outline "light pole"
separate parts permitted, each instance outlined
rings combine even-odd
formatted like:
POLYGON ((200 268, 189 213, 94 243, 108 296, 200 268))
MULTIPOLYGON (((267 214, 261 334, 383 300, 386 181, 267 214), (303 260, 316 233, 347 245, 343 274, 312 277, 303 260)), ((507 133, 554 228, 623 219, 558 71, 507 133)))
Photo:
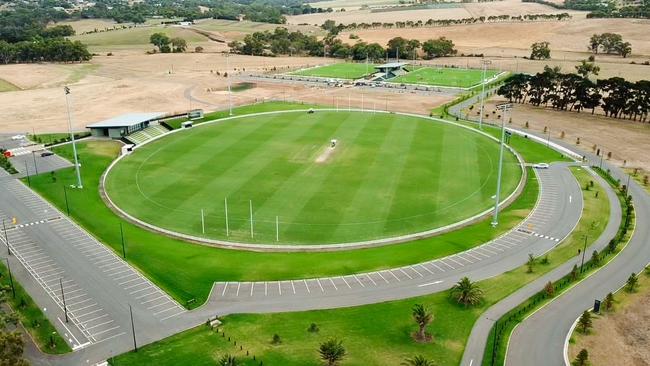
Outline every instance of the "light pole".
POLYGON ((3 217, 2 222, 3 229, 4 235, 4 239, 7 246, 8 255, 11 255, 11 252, 9 243, 6 229, 5 220, 3 217))
POLYGON ((580 269, 580 273, 583 273, 583 269, 585 257, 586 248, 588 239, 588 234, 585 234, 584 237, 584 244, 582 254, 581 264, 580 269))
POLYGON ((7 266, 10 283, 12 290, 12 295, 15 300, 16 295, 13 280, 12 274, 9 261, 8 258, 4 258, 6 262, 7 266))
POLYGON ((34 167, 35 171, 35 175, 38 175, 37 162, 36 160, 34 151, 32 151, 33 161, 35 166, 34 167))
POLYGON ((136 334, 134 325, 134 321, 132 312, 132 308, 130 304, 129 303, 129 308, 130 316, 132 331, 134 347, 134 351, 136 352, 138 351, 136 339, 136 334))
POLYGON ((59 279, 62 298, 63 307, 65 316, 65 322, 67 323, 69 322, 67 309, 64 291, 62 282, 62 278, 59 279))
POLYGON ((499 109, 502 113, 502 118, 501 135, 500 146, 498 171, 497 184, 497 188, 495 196, 495 204, 492 225, 495 228, 498 224, 499 207, 501 184, 502 174, 503 158, 504 148, 505 128, 506 112, 512 108, 512 103, 504 103, 497 105, 497 109, 499 109))
POLYGON ((231 84, 230 77, 229 64, 230 52, 226 53, 226 59, 227 63, 226 70, 228 84, 229 104, 229 116, 233 116, 232 96, 231 84))
POLYGON ((67 193, 67 189, 65 185, 63 185, 64 196, 66 207, 67 216, 70 216, 70 211, 68 199, 67 193))
POLYGON ((482 129, 482 125, 484 110, 484 104, 485 86, 485 82, 486 72, 487 66, 493 63, 489 60, 482 60, 483 67, 482 80, 482 88, 480 102, 480 108, 479 125, 479 129, 482 129))
POLYGON ((80 172, 78 159, 76 145, 74 135, 72 129, 72 118, 70 96, 70 89, 68 86, 64 86, 68 116, 68 123, 69 131, 73 148, 74 161, 77 179, 77 188, 83 188, 80 172))

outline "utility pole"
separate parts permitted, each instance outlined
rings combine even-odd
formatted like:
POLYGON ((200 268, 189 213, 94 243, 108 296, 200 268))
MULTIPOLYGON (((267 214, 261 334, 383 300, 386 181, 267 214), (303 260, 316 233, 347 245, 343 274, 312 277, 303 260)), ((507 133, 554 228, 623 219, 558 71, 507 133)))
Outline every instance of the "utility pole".
POLYGON ((491 60, 482 60, 483 67, 482 82, 482 88, 480 102, 480 108, 479 125, 479 129, 482 129, 482 124, 484 112, 484 106, 485 88, 485 84, 486 72, 487 66, 491 64, 491 60))
POLYGON ((581 264, 580 269, 580 273, 583 273, 583 269, 585 257, 586 248, 588 239, 588 234, 585 234, 584 237, 584 244, 582 254, 581 264))
POLYGON ((34 151, 32 151, 33 161, 35 166, 34 167, 35 171, 35 175, 38 175, 37 162, 36 160, 34 151))
POLYGON ((29 172, 28 166, 26 161, 25 160, 25 165, 26 175, 28 182, 28 186, 31 187, 31 182, 29 172))
POLYGON ((74 161, 77 179, 77 188, 83 188, 83 186, 81 178, 77 152, 75 138, 72 129, 72 118, 70 96, 70 87, 64 86, 68 116, 68 123, 69 131, 73 148, 74 161))
POLYGON ((497 109, 499 109, 502 113, 502 117, 501 136, 500 145, 499 160, 497 182, 497 188, 495 196, 495 203, 493 220, 491 224, 495 228, 498 224, 499 204, 500 198, 501 182, 502 176, 503 158, 504 148, 505 128, 506 112, 512 108, 512 103, 504 103, 497 105, 497 109))

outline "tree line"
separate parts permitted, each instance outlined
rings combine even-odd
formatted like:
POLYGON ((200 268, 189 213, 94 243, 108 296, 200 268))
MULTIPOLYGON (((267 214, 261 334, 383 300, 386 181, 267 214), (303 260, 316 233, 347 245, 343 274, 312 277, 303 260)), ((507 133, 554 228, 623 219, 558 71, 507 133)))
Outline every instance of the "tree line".
POLYGON ((285 27, 278 27, 272 32, 268 31, 249 34, 241 41, 233 41, 228 44, 232 52, 249 55, 267 55, 271 56, 284 55, 302 55, 322 57, 326 56, 345 59, 379 61, 389 57, 395 58, 418 59, 421 54, 428 59, 438 57, 456 55, 453 41, 445 38, 431 39, 424 42, 414 39, 409 40, 401 37, 392 38, 385 47, 377 43, 368 43, 360 41, 352 45, 344 43, 333 34, 328 35, 322 41, 311 35, 307 35, 299 31, 290 32, 285 27))
MULTIPOLYGON (((483 16, 458 19, 429 19, 426 21, 421 20, 415 21, 379 22, 368 23, 364 22, 359 23, 339 24, 335 26, 338 30, 338 32, 346 30, 365 29, 372 29, 383 28, 387 29, 398 28, 440 27, 456 25, 461 25, 503 22, 510 21, 517 22, 547 20, 566 20, 571 19, 571 15, 567 13, 559 14, 533 14, 512 16, 510 15, 488 16, 488 17, 483 16)), ((328 20, 321 26, 325 29, 329 30, 333 29, 331 25, 332 20, 328 20)))
POLYGON ((598 0, 565 0, 563 4, 544 0, 521 0, 524 2, 530 2, 539 3, 559 9, 570 9, 574 10, 591 11, 587 14, 587 18, 650 18, 650 0, 644 0, 638 5, 630 5, 620 6, 613 2, 606 2, 598 0))
POLYGON ((509 101, 519 103, 527 103, 537 106, 549 106, 558 110, 566 110, 579 112, 583 110, 590 110, 594 115, 596 108, 601 108, 607 117, 647 122, 650 111, 650 81, 646 80, 631 82, 619 77, 615 77, 593 81, 589 78, 590 74, 597 75, 599 69, 591 63, 584 61, 576 67, 577 73, 562 73, 559 67, 554 68, 546 66, 543 71, 534 75, 517 74, 508 79, 496 92, 500 95, 506 97, 509 101))

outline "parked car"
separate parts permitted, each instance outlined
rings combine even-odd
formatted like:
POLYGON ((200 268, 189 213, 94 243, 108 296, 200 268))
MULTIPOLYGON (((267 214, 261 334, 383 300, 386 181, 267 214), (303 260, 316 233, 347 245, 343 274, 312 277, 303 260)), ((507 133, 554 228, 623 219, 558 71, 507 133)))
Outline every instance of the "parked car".
POLYGON ((41 157, 45 157, 54 155, 54 153, 50 151, 45 151, 41 153, 41 157))
POLYGON ((541 169, 547 169, 549 168, 549 164, 545 163, 539 163, 534 165, 534 168, 541 169))

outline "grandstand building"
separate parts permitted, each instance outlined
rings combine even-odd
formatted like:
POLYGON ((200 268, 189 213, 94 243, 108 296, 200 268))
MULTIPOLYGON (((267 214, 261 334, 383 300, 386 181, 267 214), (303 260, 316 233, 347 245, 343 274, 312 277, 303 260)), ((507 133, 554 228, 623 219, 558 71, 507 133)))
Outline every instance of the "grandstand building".
POLYGON ((124 139, 135 144, 141 143, 147 140, 167 132, 166 128, 157 123, 166 113, 129 113, 109 119, 91 124, 86 127, 90 129, 92 137, 105 137, 115 139, 124 139))

